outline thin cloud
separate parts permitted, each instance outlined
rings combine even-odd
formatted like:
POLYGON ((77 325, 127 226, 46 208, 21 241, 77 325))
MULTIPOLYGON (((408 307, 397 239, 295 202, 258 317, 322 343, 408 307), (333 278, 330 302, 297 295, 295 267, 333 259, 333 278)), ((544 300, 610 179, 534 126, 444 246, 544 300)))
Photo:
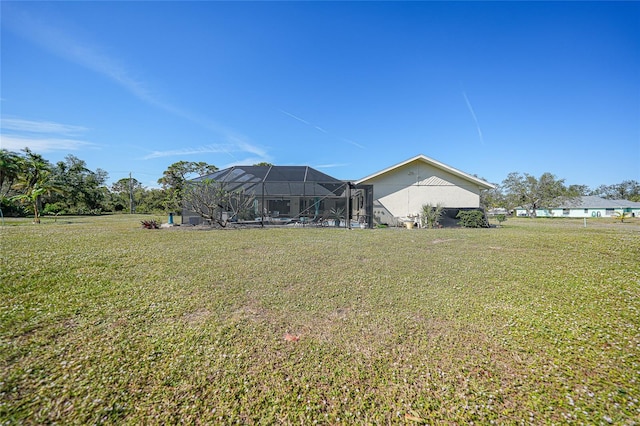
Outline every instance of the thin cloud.
POLYGON ((244 166, 252 164, 256 164, 264 162, 271 163, 269 162, 272 162, 267 159, 259 157, 246 157, 236 161, 224 164, 220 167, 220 169, 224 169, 236 166, 244 166))
POLYGON ((155 151, 141 158, 145 160, 157 158, 177 156, 185 156, 209 153, 223 153, 228 154, 230 149, 234 149, 232 146, 212 145, 205 146, 191 148, 187 148, 174 150, 159 151, 155 151))
POLYGON ((268 161, 268 157, 264 151, 252 145, 245 142, 239 141, 233 144, 213 144, 197 147, 186 148, 174 150, 154 151, 142 158, 145 160, 167 157, 184 156, 221 153, 226 154, 233 158, 234 162, 238 160, 235 154, 242 153, 247 153, 256 155, 260 159, 256 162, 268 161))
POLYGON ((263 160, 260 161, 266 161, 269 157, 265 150, 261 148, 249 143, 245 140, 236 138, 234 141, 236 147, 239 152, 244 152, 256 155, 263 160))
POLYGON ((21 150, 27 147, 36 152, 69 151, 76 151, 95 144, 86 141, 72 138, 69 136, 79 136, 89 129, 81 126, 71 125, 48 121, 30 120, 19 118, 2 118, 0 121, 0 146, 4 149, 14 151, 21 150))
POLYGON ((8 7, 4 11, 3 25, 7 25, 13 32, 17 33, 49 51, 68 60, 112 79, 140 99, 146 102, 161 106, 163 105, 153 96, 144 83, 132 77, 123 64, 104 53, 96 46, 79 40, 71 35, 43 20, 37 18, 25 11, 14 7, 8 7))
POLYGON ((76 151, 82 148, 93 145, 88 142, 73 139, 55 138, 47 138, 25 137, 8 135, 0 135, 0 146, 4 149, 11 151, 17 151, 28 147, 35 152, 69 151, 76 151))
POLYGON ((465 91, 462 92, 462 93, 465 100, 467 106, 470 112, 476 126, 479 137, 482 144, 483 145, 485 144, 483 136, 477 117, 469 100, 465 91))
POLYGON ((88 130, 86 127, 69 125, 47 121, 38 121, 15 118, 0 118, 0 127, 4 130, 33 133, 49 133, 67 135, 75 135, 83 133, 88 130))
POLYGON ((314 166, 314 168, 321 169, 336 168, 341 167, 345 167, 350 165, 347 163, 331 163, 329 164, 323 164, 314 166))
MULTIPOLYGON (((100 47, 83 41, 43 20, 39 20, 22 10, 7 6, 2 19, 3 23, 17 33, 57 55, 106 77, 115 82, 142 101, 150 105, 199 125, 224 137, 230 144, 242 138, 235 132, 215 122, 161 100, 159 96, 151 90, 145 82, 132 76, 126 66, 115 58, 102 52, 100 47)), ((145 157, 146 159, 175 155, 182 155, 192 153, 211 152, 198 150, 198 148, 184 150, 168 151, 156 151, 145 157)), ((258 147, 254 146, 245 141, 242 145, 251 152, 262 150, 258 147)), ((229 149, 226 153, 229 153, 238 149, 229 149)))

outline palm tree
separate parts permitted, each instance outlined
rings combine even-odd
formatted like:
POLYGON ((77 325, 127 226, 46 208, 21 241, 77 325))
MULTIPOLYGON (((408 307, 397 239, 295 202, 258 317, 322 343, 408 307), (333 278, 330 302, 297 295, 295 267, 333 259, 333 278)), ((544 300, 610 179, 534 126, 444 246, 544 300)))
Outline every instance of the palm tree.
POLYGON ((434 206, 430 203, 429 203, 422 206, 422 211, 421 218, 422 226, 425 226, 430 229, 436 227, 439 221, 442 217, 444 212, 444 207, 440 202, 434 206))
POLYGON ((616 211, 614 213, 619 220, 620 218, 621 223, 623 223, 625 218, 627 218, 631 216, 631 213, 622 211, 616 211))
POLYGON ((51 167, 48 161, 38 154, 32 152, 29 148, 24 148, 25 156, 21 162, 21 171, 18 177, 18 181, 14 188, 22 190, 22 194, 12 197, 11 200, 22 201, 28 201, 34 209, 34 223, 40 223, 40 218, 39 209, 42 195, 54 192, 63 192, 55 184, 52 179, 51 167))
POLYGON ((21 159, 19 155, 2 148, 0 151, 0 194, 3 198, 7 196, 20 173, 21 159))

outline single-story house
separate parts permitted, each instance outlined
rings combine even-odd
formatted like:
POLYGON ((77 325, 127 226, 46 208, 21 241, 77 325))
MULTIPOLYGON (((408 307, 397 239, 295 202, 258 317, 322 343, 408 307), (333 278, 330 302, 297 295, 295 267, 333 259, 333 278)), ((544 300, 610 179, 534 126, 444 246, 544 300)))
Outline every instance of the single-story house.
POLYGON ((428 157, 424 155, 418 155, 414 157, 356 181, 356 185, 371 185, 373 189, 373 213, 375 222, 391 224, 415 218, 420 214, 423 205, 428 204, 434 205, 441 204, 451 213, 456 213, 461 209, 478 209, 480 205, 480 191, 495 188, 492 184, 428 157))
MULTIPOLYGON (((633 217, 640 217, 640 202, 634 202, 626 200, 612 200, 594 196, 581 196, 562 204, 558 207, 546 209, 536 209, 536 215, 539 217, 559 217, 582 218, 612 217, 618 214, 625 213, 633 217)), ((525 208, 519 207, 515 209, 516 216, 526 216, 527 212, 525 208)))
MULTIPOLYGON (((305 223, 314 222, 321 218, 326 219, 331 211, 344 211, 342 226, 349 226, 353 223, 363 224, 369 227, 378 224, 396 225, 401 221, 417 219, 424 204, 441 204, 453 215, 460 209, 476 209, 480 207, 480 190, 495 188, 492 184, 423 155, 419 155, 354 182, 338 180, 308 166, 234 166, 190 181, 193 185, 208 179, 222 185, 229 191, 241 190, 252 195, 254 199, 252 208, 237 220, 276 223, 305 223)), ((187 205, 182 211, 182 224, 202 224, 202 218, 187 205)))

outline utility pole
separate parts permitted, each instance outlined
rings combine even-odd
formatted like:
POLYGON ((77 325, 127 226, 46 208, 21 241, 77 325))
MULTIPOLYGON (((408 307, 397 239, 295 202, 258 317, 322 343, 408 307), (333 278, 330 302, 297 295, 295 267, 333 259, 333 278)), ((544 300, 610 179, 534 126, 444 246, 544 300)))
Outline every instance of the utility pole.
POLYGON ((133 187, 132 178, 132 174, 130 171, 129 178, 129 185, 130 205, 130 214, 133 214, 134 212, 133 197, 133 187))

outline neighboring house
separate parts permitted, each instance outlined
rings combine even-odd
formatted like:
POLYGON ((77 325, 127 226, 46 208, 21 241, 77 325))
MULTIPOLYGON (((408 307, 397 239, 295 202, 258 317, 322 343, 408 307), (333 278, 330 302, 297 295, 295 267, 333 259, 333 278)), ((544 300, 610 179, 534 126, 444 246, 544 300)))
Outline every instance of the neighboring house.
MULTIPOLYGON (((621 213, 626 213, 630 216, 635 217, 640 217, 640 202, 634 202, 626 200, 611 200, 602 198, 595 196, 582 196, 574 199, 554 208, 544 209, 537 209, 535 214, 539 217, 568 217, 572 218, 603 217, 611 217, 621 213)), ((519 207, 515 209, 517 216, 527 216, 527 210, 519 207)))
POLYGON ((423 155, 418 155, 403 162, 373 174, 357 181, 355 185, 373 185, 373 209, 374 221, 378 223, 395 224, 399 221, 417 217, 425 204, 442 204, 451 215, 461 209, 476 209, 480 207, 480 191, 494 188, 494 185, 423 155))

